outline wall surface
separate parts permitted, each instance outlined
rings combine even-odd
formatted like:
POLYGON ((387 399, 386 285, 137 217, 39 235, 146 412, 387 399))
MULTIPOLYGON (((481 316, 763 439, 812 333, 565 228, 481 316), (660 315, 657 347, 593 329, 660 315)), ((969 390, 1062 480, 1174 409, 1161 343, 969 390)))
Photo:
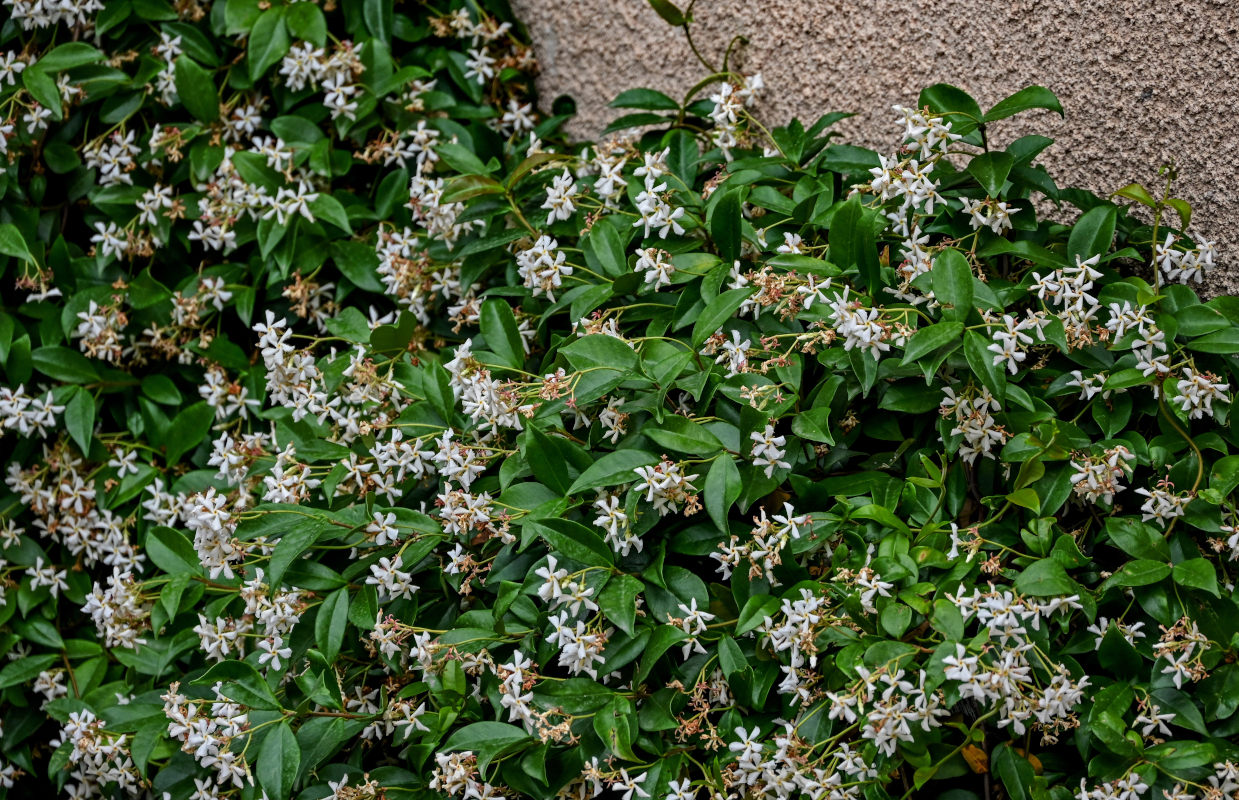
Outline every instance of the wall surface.
MULTIPOLYGON (((795 116, 810 122, 829 110, 859 112, 839 125, 844 141, 886 152, 897 146, 892 104, 915 105, 920 88, 941 81, 966 89, 986 108, 1028 84, 1042 84, 1058 94, 1067 118, 1039 110, 993 125, 992 140, 999 144, 1034 131, 1057 140, 1041 159, 1061 186, 1079 186, 1106 194, 1133 180, 1158 187, 1157 167, 1172 158, 1181 172, 1177 193, 1195 207, 1191 234, 1218 242, 1220 266, 1206 287, 1214 293, 1239 294, 1239 91, 1239 0, 1183 0, 1173 4, 1138 0, 699 0, 694 9, 693 41, 716 63, 734 34, 749 38, 735 63, 744 73, 762 71, 767 87, 757 113, 777 125, 795 116)), ((680 96, 707 72, 688 49, 682 32, 664 23, 643 0, 512 0, 513 8, 528 28, 541 64, 539 92, 545 103, 564 93, 576 99, 580 115, 570 130, 578 138, 594 138, 619 112, 605 106, 621 90, 642 85, 680 96)))

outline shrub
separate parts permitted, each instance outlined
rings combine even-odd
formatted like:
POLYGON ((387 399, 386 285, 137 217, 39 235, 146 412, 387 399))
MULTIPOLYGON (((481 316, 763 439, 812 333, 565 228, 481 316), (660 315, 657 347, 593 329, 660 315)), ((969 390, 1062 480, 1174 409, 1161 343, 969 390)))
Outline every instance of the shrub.
POLYGON ((1239 317, 1234 297, 1202 303, 1187 285, 1213 266, 1213 245, 1186 238, 1191 209, 1164 187, 1127 186, 1109 198, 1058 187, 1035 159, 1052 141, 1030 135, 996 147, 1005 119, 1031 109, 1062 110, 1049 90, 1029 86, 985 112, 961 89, 933 85, 898 115, 900 149, 890 157, 832 141, 840 113, 767 131, 747 110, 762 81, 717 69, 682 101, 645 88, 621 93, 616 130, 642 129, 574 153, 525 106, 530 60, 499 3, 393 12, 389 4, 121 3, 61 12, 15 0, 3 31, 10 155, 0 208, 5 281, 0 327, 7 494, 0 501, 4 550, 2 783, 28 793, 43 779, 70 797, 501 797, 994 797, 1206 797, 1238 790, 1234 492, 1239 474, 1228 417, 1239 317), (1039 217, 1036 208, 1067 203, 1081 212, 1070 226, 1039 217))

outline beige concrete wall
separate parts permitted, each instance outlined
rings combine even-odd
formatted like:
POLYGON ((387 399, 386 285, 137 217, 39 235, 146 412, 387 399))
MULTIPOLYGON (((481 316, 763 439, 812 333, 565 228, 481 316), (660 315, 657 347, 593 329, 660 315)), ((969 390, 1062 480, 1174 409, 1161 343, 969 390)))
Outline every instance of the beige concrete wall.
MULTIPOLYGON (((1156 186, 1158 165, 1173 157, 1182 177, 1177 192, 1196 208, 1192 234, 1219 242, 1221 267, 1208 287, 1216 292, 1239 293, 1239 47, 1239 0, 1180 0, 1170 3, 1126 0, 698 0, 693 40, 714 60, 734 34, 749 37, 737 64, 746 72, 762 71, 768 88, 758 112, 778 125, 795 115, 808 122, 827 111, 856 111, 859 115, 839 125, 847 141, 887 152, 895 147, 892 104, 914 105, 920 88, 941 81, 967 89, 985 108, 1028 84, 1046 85, 1061 97, 1067 119, 1040 110, 995 125, 991 135, 1000 144, 1032 131, 1057 139, 1042 159, 1061 186, 1076 185, 1106 194, 1135 179, 1156 186)), ((641 0, 512 0, 514 9, 527 26, 541 63, 540 92, 545 104, 562 93, 575 97, 580 115, 570 132, 591 139, 619 112, 605 106, 620 90, 645 85, 677 96, 706 74, 686 46, 682 32, 667 25, 641 0)))

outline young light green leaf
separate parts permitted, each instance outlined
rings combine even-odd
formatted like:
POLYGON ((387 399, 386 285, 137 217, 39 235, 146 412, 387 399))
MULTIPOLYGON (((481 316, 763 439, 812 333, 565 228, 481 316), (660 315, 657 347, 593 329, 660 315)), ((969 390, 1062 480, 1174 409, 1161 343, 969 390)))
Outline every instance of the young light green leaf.
POLYGON ((1133 200, 1149 207, 1155 207, 1157 203, 1142 184, 1133 182, 1126 185, 1112 194, 1111 197, 1117 196, 1133 200))

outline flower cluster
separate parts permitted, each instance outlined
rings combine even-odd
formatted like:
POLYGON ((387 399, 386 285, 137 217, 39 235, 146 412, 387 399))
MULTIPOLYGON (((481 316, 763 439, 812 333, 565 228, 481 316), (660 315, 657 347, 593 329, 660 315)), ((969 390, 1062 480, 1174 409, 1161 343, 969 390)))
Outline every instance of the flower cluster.
POLYGON ((845 114, 769 128, 756 118, 763 79, 721 65, 683 101, 645 88, 619 95, 626 110, 598 143, 570 146, 530 95, 532 58, 505 3, 112 3, 3 0, 12 20, 0 58, 0 460, 0 795, 214 800, 400 797, 720 800, 968 795, 1065 798, 1218 797, 1239 791, 1235 738, 1239 459, 1229 427, 1239 309, 1231 297, 1202 302, 1191 289, 1219 259, 1212 243, 1188 238, 1186 203, 1129 186, 1109 198, 1058 188, 1036 161, 1049 140, 1028 136, 998 150, 1005 119, 1020 108, 1062 109, 1049 91, 1032 86, 986 111, 958 87, 932 86, 898 113, 888 154, 835 143, 830 127, 845 114), (1070 224, 1037 219, 1045 199, 1079 209, 1070 224))

